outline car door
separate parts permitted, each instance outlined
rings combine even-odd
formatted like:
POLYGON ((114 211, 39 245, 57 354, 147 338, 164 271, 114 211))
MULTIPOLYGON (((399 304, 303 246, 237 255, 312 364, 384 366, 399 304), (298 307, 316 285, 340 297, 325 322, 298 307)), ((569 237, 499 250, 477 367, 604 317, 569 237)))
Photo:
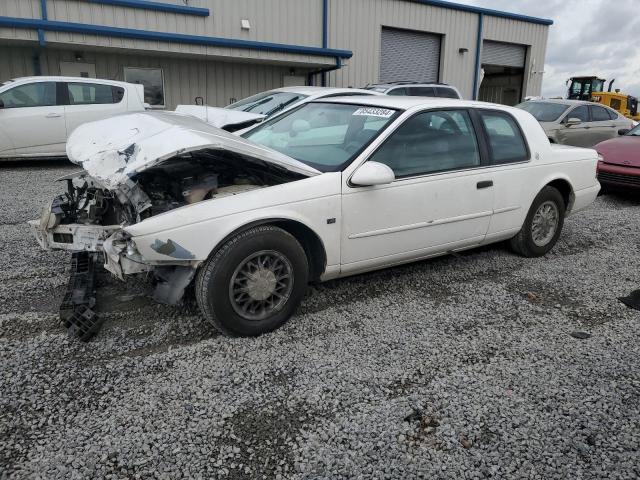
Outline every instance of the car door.
POLYGON ((21 84, 0 93, 0 100, 3 106, 0 110, 0 129, 4 132, 3 136, 9 139, 12 145, 7 145, 4 141, 0 148, 0 156, 61 156, 65 154, 66 131, 63 106, 59 105, 56 82, 48 81, 36 81, 25 84, 21 84))
POLYGON ((97 83, 69 82, 64 84, 66 85, 67 104, 65 108, 66 127, 69 135, 81 124, 110 117, 127 111, 126 92, 123 87, 97 83))
POLYGON ((618 136, 617 130, 618 130, 616 123, 611 118, 608 111, 603 106, 594 105, 589 107, 591 111, 592 126, 590 138, 590 146, 593 146, 601 142, 618 136))
POLYGON ((493 195, 491 176, 482 169, 482 156, 470 113, 464 109, 419 112, 405 120, 366 160, 385 164, 393 170, 396 177, 391 184, 372 186, 357 186, 350 184, 349 179, 356 168, 352 166, 344 172, 343 189, 341 256, 342 272, 351 273, 412 260, 481 243, 487 231, 492 213, 493 195))
POLYGON ((567 113, 562 121, 562 125, 558 132, 557 137, 561 144, 575 146, 586 147, 591 145, 591 130, 592 128, 589 109, 587 105, 580 105, 571 110, 567 113), (573 118, 580 120, 579 124, 573 125, 567 124, 568 120, 573 118))
POLYGON ((487 141, 489 164, 487 168, 493 181, 494 197, 493 213, 487 237, 487 242, 491 241, 497 237, 502 238, 516 233, 522 226, 523 218, 528 212, 531 197, 530 182, 531 171, 528 167, 532 154, 524 134, 515 118, 505 111, 486 109, 476 110, 487 141))

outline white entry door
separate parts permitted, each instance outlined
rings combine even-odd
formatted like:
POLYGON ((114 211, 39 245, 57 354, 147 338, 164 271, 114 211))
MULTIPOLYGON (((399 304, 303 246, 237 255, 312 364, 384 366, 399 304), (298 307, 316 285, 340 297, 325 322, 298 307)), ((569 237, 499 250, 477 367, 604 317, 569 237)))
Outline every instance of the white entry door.
POLYGON ((96 78, 95 64, 78 62, 60 62, 60 71, 62 76, 78 77, 87 78, 96 78))

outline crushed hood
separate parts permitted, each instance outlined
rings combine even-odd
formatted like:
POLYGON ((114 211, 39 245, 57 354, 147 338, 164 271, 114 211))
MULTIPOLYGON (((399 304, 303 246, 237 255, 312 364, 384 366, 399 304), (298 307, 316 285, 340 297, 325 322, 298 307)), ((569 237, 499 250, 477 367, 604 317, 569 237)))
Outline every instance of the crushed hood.
POLYGON ((67 141, 67 156, 74 163, 78 164, 91 176, 97 179, 108 188, 115 188, 126 183, 130 177, 172 157, 191 152, 206 150, 213 151, 217 150, 232 152, 247 158, 266 162, 306 176, 317 175, 321 172, 301 162, 281 153, 254 143, 210 125, 192 116, 171 112, 136 112, 84 124, 75 129, 67 141))
POLYGON ((257 123, 267 117, 265 115, 216 107, 193 105, 177 105, 175 112, 193 116, 215 127, 220 128, 238 125, 242 125, 251 122, 257 123))

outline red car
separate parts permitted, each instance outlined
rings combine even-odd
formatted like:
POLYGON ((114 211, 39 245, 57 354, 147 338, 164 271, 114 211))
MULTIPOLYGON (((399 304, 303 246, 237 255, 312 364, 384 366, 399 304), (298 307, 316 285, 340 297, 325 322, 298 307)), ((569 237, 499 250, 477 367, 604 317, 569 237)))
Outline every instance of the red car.
POLYGON ((603 190, 611 189, 636 190, 640 192, 640 125, 627 132, 620 131, 624 135, 599 143, 594 147, 602 157, 598 163, 597 172, 598 179, 602 186, 603 190))

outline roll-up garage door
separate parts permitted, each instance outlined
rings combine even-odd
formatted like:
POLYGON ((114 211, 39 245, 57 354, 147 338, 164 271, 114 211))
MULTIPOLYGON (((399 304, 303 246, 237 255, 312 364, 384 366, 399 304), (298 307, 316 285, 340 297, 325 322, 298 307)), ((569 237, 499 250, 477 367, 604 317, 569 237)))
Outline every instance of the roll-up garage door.
POLYGON ((482 64, 491 65, 510 67, 516 67, 521 68, 525 66, 526 47, 520 45, 489 41, 483 41, 482 60, 482 64))
POLYGON ((439 75, 441 40, 441 35, 405 30, 383 27, 381 37, 380 82, 408 81, 427 82, 437 82, 439 75))

